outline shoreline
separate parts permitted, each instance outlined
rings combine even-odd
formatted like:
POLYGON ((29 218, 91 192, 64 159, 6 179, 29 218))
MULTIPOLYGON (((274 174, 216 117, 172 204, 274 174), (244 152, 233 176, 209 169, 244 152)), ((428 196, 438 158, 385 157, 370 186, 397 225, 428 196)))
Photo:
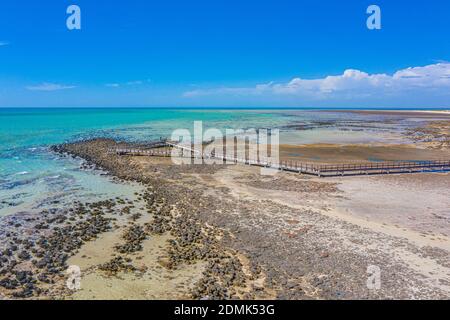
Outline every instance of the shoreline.
POLYGON ((378 109, 374 110, 368 109, 367 110, 361 109, 337 109, 335 110, 329 109, 321 111, 328 112, 333 112, 352 113, 363 114, 386 115, 410 116, 417 116, 424 117, 440 115, 447 119, 450 118, 450 109, 442 110, 425 110, 427 109, 419 110, 397 109, 378 109))
MULTIPOLYGON (((254 284, 258 289, 258 298, 269 298, 273 295, 266 293, 259 287, 261 272, 256 266, 247 264, 245 257, 217 244, 217 238, 223 237, 223 232, 209 226, 201 225, 189 212, 187 203, 177 208, 176 215, 171 214, 175 194, 166 195, 170 188, 149 177, 122 174, 119 168, 111 167, 94 156, 54 147, 54 152, 83 158, 89 165, 105 171, 110 175, 119 179, 141 183, 144 188, 144 192, 136 194, 137 199, 116 198, 87 204, 77 203, 75 209, 44 211, 37 215, 22 213, 9 215, 1 218, 2 226, 10 225, 18 229, 13 234, 9 229, 0 230, 0 239, 13 238, 13 242, 0 241, 0 275, 5 276, 0 282, 0 299, 4 298, 59 299, 112 299, 115 295, 108 295, 105 285, 112 281, 140 273, 138 280, 142 283, 144 274, 150 269, 163 278, 154 293, 141 292, 156 299, 193 299, 197 298, 224 299, 254 298, 254 290, 248 286, 254 284), (97 283, 104 288, 95 294, 97 288, 87 289, 95 295, 71 291, 66 288, 65 268, 73 264, 82 266, 87 279, 81 279, 85 283, 97 283), (160 255, 145 257, 144 243, 159 249, 160 255), (28 236, 19 237, 21 226, 28 233, 32 232, 34 241, 29 242, 28 236), (73 229, 71 220, 76 226, 85 226, 81 230, 82 234, 69 232, 73 229), (67 249, 56 243, 75 241, 67 249), (184 272, 184 282, 171 281, 184 272), (103 261, 92 266, 90 259, 103 261), (38 247, 52 250, 47 255, 38 247), (106 253, 101 251, 108 245, 111 250, 106 253), (11 258, 18 250, 19 260, 11 258), (163 241, 151 241, 155 237, 162 237, 163 241), (137 267, 143 260, 149 264, 137 267), (89 217, 77 219, 75 214, 89 217), (40 233, 36 229, 49 231, 40 233), (171 289, 170 282, 176 282, 171 289), (60 232, 61 225, 65 233, 60 232), (240 288, 239 293, 233 287, 240 288), (98 219, 100 226, 95 225, 98 219)), ((153 289, 155 280, 150 276, 145 283, 153 289)), ((126 291, 125 296, 133 298, 133 293, 126 291)), ((82 145, 90 141, 74 143, 74 145, 82 145)), ((142 295, 134 297, 142 300, 142 295)))
MULTIPOLYGON (((33 219, 23 233, 27 241, 36 238, 34 246, 22 240, 17 245, 19 254, 24 250, 31 256, 12 266, 0 278, 0 283, 8 285, 17 283, 17 288, 5 291, 0 284, 0 291, 13 298, 12 292, 18 292, 19 297, 35 299, 180 299, 321 299, 448 298, 450 289, 446 284, 450 262, 448 258, 449 234, 441 234, 433 219, 407 211, 401 214, 401 207, 378 209, 375 204, 369 216, 359 209, 359 196, 366 201, 385 202, 392 190, 403 190, 402 199, 409 199, 412 187, 440 188, 435 181, 446 184, 449 174, 423 174, 413 177, 396 178, 401 184, 392 185, 390 177, 323 179, 280 173, 273 177, 261 176, 257 169, 244 166, 208 165, 174 166, 168 158, 117 156, 106 153, 108 147, 128 144, 108 139, 95 139, 88 141, 70 143, 53 148, 55 152, 69 153, 82 158, 120 180, 141 182, 143 189, 134 199, 112 199, 98 203, 80 204, 73 208, 63 209, 33 219), (79 239, 72 230, 79 228, 86 234, 86 241, 76 242, 61 258, 58 245, 47 255, 36 257, 34 251, 41 252, 39 237, 62 240, 79 239), (385 282, 381 291, 371 291, 365 286, 366 270, 369 264, 382 265, 385 282), (65 286, 67 265, 79 265, 81 269, 81 291, 70 291, 65 286), (405 225, 400 217, 406 213, 425 223, 423 227, 412 220, 405 225), (372 188, 373 200, 359 192, 361 185, 372 188), (431 266, 431 270, 412 267, 412 262, 431 266), (43 268, 33 269, 33 259, 39 267, 44 259, 43 268), (88 219, 94 222, 95 230, 89 229, 88 219), (54 227, 69 230, 64 235, 54 227), (35 271, 16 273, 28 267, 35 271), (35 230, 36 223, 48 228, 35 230), (392 216, 392 209, 400 211, 392 216)), ((437 215, 445 215, 446 196, 437 194, 423 205, 433 206, 437 215)), ((2 217, 2 226, 8 221, 21 221, 17 216, 2 217)))

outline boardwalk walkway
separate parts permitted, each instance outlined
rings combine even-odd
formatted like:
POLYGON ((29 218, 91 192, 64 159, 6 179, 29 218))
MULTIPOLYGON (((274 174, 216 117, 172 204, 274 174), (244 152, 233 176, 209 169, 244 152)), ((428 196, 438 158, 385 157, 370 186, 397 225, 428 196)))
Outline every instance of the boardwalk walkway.
POLYGON ((181 149, 190 154, 192 158, 200 158, 217 159, 229 163, 238 163, 292 172, 314 175, 321 177, 330 176, 361 175, 424 172, 450 171, 450 160, 411 161, 368 162, 362 163, 340 164, 327 164, 305 163, 294 161, 282 161, 278 164, 271 163, 266 159, 259 159, 255 160, 240 158, 233 158, 222 155, 206 155, 197 150, 166 141, 161 141, 157 143, 151 143, 145 148, 118 148, 107 150, 111 153, 120 155, 143 156, 148 156, 171 157, 173 148, 181 149))

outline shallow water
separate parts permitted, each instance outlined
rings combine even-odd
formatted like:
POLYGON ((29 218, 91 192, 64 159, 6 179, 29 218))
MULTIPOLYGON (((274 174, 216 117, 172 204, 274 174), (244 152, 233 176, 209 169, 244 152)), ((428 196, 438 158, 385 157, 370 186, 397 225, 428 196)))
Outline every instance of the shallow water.
POLYGON ((89 200, 107 197, 132 195, 138 186, 124 185, 114 182, 108 177, 102 176, 100 172, 92 172, 80 170, 80 159, 61 158, 49 151, 48 147, 53 144, 96 137, 108 137, 133 141, 146 141, 169 136, 174 129, 183 128, 192 130, 194 121, 203 121, 204 129, 215 127, 221 130, 228 128, 242 129, 255 128, 281 128, 281 143, 299 144, 310 143, 342 143, 399 142, 401 138, 399 132, 406 127, 417 124, 417 119, 399 119, 395 116, 364 115, 306 110, 239 110, 131 109, 127 108, 107 109, 98 108, 92 109, 0 109, 0 215, 22 211, 39 210, 45 207, 58 205, 76 200, 89 200))

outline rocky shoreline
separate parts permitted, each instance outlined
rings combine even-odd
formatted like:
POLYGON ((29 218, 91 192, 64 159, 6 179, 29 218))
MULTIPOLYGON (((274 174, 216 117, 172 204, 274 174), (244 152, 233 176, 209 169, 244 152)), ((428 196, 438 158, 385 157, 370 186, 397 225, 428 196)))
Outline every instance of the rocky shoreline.
POLYGON ((120 298, 135 297, 142 299, 156 298, 219 299, 313 299, 446 298, 445 283, 432 283, 411 270, 407 262, 398 259, 397 250, 427 258, 439 257, 439 266, 448 264, 445 251, 440 249, 429 250, 416 247, 403 239, 368 230, 356 225, 327 216, 328 203, 322 199, 337 199, 343 196, 335 183, 283 174, 274 178, 258 176, 253 168, 221 165, 173 165, 169 158, 118 156, 107 152, 110 147, 134 145, 107 139, 96 139, 54 146, 52 150, 62 156, 80 157, 86 161, 82 166, 101 169, 119 180, 139 182, 143 191, 135 193, 135 198, 117 198, 91 203, 75 203, 70 208, 58 208, 32 215, 22 214, 3 217, 0 224, 0 297, 8 299, 59 299, 100 298, 105 296, 104 283, 125 288, 134 288, 129 283, 143 287, 138 296, 129 291, 118 292, 120 298), (67 287, 67 269, 74 262, 82 262, 82 296, 67 287), (367 289, 367 265, 383 265, 383 287, 377 291, 367 289))
MULTIPOLYGON (((202 225, 192 212, 196 208, 167 184, 150 176, 142 176, 128 163, 109 159, 106 155, 106 147, 116 143, 111 140, 100 139, 87 142, 53 146, 51 150, 63 156, 81 157, 85 160, 84 167, 105 170, 119 179, 138 181, 144 185, 146 189, 135 201, 119 198, 88 204, 77 203, 74 208, 45 211, 31 217, 12 216, 3 218, 1 234, 0 253, 0 293, 6 298, 70 298, 71 291, 66 287, 67 260, 79 251, 82 246, 102 233, 121 229, 123 242, 115 246, 116 252, 108 262, 96 267, 111 278, 122 272, 138 273, 143 271, 134 266, 129 256, 142 251, 142 241, 154 235, 170 234, 169 247, 166 255, 158 258, 161 265, 170 270, 175 269, 181 264, 192 264, 201 261, 205 264, 201 280, 190 289, 190 297, 194 299, 229 299, 254 298, 254 294, 248 283, 256 281, 261 275, 261 271, 255 267, 250 270, 246 270, 234 251, 221 246, 217 239, 223 236, 223 231, 202 225), (151 215, 151 221, 140 225, 137 220, 143 215, 151 215), (145 202, 145 210, 133 211, 135 202, 145 202), (127 221, 123 226, 118 225, 116 216, 127 216, 127 221)), ((264 297, 263 289, 259 288, 258 297, 264 297)), ((190 190, 184 190, 184 197, 190 190)))
POLYGON ((67 259, 85 243, 96 237, 100 233, 105 232, 111 229, 111 219, 105 217, 103 210, 113 208, 111 203, 98 202, 85 205, 80 203, 69 209, 44 210, 38 215, 9 216, 2 218, 0 236, 0 273, 1 277, 0 284, 0 292, 7 297, 24 298, 39 297, 43 296, 54 297, 64 294, 65 288, 61 285, 67 266, 67 259))
POLYGON ((450 150, 450 125, 449 121, 444 121, 432 121, 428 122, 426 126, 419 127, 408 130, 405 134, 416 143, 420 143, 424 144, 427 148, 432 149, 437 149, 450 150))

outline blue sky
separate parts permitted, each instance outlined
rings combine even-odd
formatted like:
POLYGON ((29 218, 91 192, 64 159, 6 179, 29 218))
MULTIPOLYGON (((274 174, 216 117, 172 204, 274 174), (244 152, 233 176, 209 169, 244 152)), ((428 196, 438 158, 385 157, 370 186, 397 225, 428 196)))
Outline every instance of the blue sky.
POLYGON ((398 0, 357 0, 353 1, 273 0, 246 1, 242 0, 174 1, 115 0, 27 1, 2 0, 0 4, 0 107, 76 107, 139 106, 178 107, 188 106, 248 107, 450 107, 450 2, 443 0, 416 1, 398 0), (368 30, 366 26, 366 8, 371 4, 379 4, 382 14, 382 30, 368 30), (81 8, 82 30, 69 31, 66 26, 66 7, 75 3, 81 8))

